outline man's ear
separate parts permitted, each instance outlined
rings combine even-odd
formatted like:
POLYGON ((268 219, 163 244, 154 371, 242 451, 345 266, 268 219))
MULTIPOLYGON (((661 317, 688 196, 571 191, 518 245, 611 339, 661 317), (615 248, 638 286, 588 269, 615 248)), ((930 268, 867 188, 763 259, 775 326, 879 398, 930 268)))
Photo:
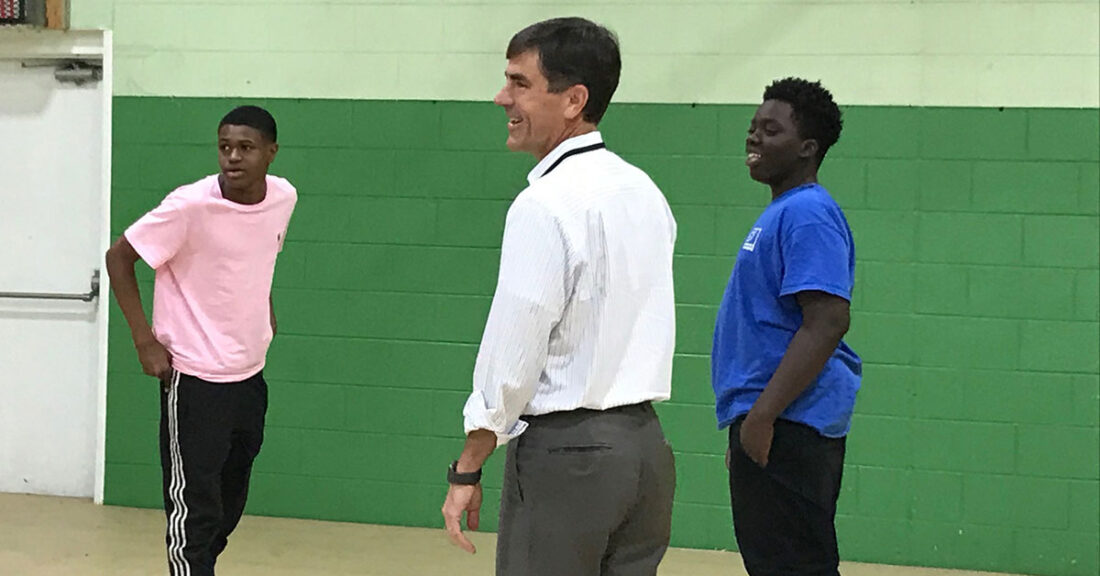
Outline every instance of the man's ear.
POLYGON ((564 111, 566 119, 571 120, 581 117, 588 101, 589 95, 588 88, 582 84, 576 84, 564 90, 567 97, 567 103, 564 111))
POLYGON ((817 157, 819 145, 816 139, 807 139, 802 141, 799 153, 799 156, 803 158, 815 158, 817 157))

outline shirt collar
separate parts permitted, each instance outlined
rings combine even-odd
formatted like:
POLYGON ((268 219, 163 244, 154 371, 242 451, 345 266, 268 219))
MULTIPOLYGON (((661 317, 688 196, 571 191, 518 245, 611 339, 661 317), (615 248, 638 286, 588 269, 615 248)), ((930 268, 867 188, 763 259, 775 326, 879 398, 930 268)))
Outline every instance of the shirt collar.
POLYGON ((586 146, 603 142, 601 133, 597 130, 567 139, 559 144, 530 171, 527 177, 529 184, 532 184, 539 179, 546 171, 551 166, 566 153, 572 150, 586 146))

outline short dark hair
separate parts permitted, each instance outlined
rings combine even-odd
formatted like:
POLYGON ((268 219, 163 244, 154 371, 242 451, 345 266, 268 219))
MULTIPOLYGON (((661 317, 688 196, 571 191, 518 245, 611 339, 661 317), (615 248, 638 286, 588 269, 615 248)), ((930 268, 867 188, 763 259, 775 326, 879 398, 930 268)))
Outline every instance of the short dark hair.
POLYGON ((223 117, 219 125, 219 131, 222 126, 231 125, 247 126, 255 129, 272 142, 277 142, 277 127, 275 119, 267 110, 258 106, 246 105, 235 108, 223 117))
POLYGON ((530 51, 538 52, 541 71, 548 80, 550 92, 558 93, 574 85, 584 85, 589 91, 588 101, 582 113, 583 120, 596 124, 601 120, 619 83, 621 60, 618 40, 614 33, 602 26, 583 18, 570 17, 547 20, 530 25, 514 35, 509 43, 506 54, 509 59, 530 51))
POLYGON ((816 140, 818 144, 817 163, 820 165, 830 147, 838 141, 843 126, 842 115, 830 92, 822 86, 820 82, 812 82, 799 78, 789 77, 774 82, 764 90, 763 100, 775 100, 788 103, 792 109, 792 117, 801 137, 816 140))

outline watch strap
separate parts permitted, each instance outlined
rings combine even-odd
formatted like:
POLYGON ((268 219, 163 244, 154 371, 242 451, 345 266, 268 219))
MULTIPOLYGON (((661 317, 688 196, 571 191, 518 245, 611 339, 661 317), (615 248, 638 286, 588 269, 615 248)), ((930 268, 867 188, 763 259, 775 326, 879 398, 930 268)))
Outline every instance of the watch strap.
POLYGON ((475 485, 479 483, 482 475, 482 469, 473 472, 463 473, 457 472, 457 467, 458 461, 456 460, 449 465, 447 473, 447 479, 449 484, 462 485, 475 485))

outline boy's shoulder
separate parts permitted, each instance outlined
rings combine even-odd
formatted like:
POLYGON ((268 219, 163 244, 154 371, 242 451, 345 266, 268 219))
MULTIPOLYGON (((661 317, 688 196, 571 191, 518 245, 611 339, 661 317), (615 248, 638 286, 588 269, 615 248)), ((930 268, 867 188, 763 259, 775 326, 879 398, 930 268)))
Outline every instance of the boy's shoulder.
POLYGON ((167 194, 161 202, 162 207, 171 207, 177 210, 184 210, 205 203, 212 197, 212 186, 217 186, 217 175, 210 175, 193 182, 179 186, 167 194))
POLYGON ((269 195, 274 194, 275 204, 286 203, 292 207, 296 204, 297 198, 297 189, 286 179, 269 173, 266 178, 269 195))
POLYGON ((271 174, 267 174, 266 179, 269 189, 274 188, 280 193, 288 196, 295 197, 297 196, 297 191, 295 186, 285 178, 271 174))

